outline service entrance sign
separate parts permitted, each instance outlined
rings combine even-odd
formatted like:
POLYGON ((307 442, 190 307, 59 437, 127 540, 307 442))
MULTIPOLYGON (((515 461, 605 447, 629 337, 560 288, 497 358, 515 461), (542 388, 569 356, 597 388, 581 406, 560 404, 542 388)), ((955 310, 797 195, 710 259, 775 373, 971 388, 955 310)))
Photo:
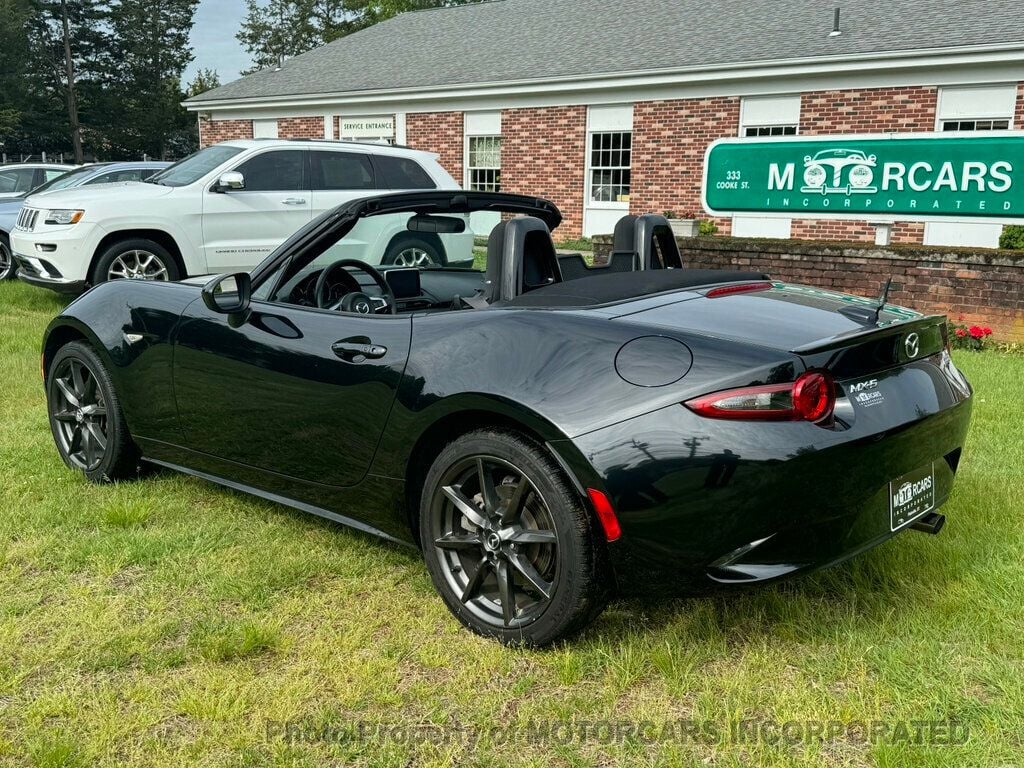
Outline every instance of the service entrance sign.
POLYGON ((723 215, 747 212, 770 216, 894 220, 970 219, 1005 223, 1016 218, 1024 222, 1024 132, 1003 132, 986 136, 943 133, 865 136, 836 136, 770 139, 727 139, 714 142, 706 153, 704 172, 704 204, 709 213, 723 215))

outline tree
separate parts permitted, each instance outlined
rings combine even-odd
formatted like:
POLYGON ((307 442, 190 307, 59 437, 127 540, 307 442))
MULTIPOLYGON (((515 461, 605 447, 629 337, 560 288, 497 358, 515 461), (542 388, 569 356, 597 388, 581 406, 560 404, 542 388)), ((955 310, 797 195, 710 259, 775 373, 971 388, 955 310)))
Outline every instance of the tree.
POLYGON ((236 37, 253 58, 253 71, 280 66, 284 60, 325 44, 406 11, 479 2, 481 0, 264 0, 247 0, 247 15, 236 37))
POLYGON ((190 98, 218 87, 221 85, 220 79, 218 73, 212 69, 205 68, 199 70, 193 79, 185 89, 185 95, 190 98))
POLYGON ((109 150, 129 155, 145 154, 166 159, 169 154, 177 154, 190 143, 188 134, 194 131, 194 125, 179 103, 185 98, 181 85, 182 73, 193 57, 188 41, 198 0, 111 0, 107 20, 109 56, 104 78, 106 86, 104 96, 111 109, 103 131, 109 150))
MULTIPOLYGON (((32 0, 29 8, 30 14, 23 28, 28 35, 30 63, 29 77, 41 91, 42 98, 59 98, 65 104, 67 115, 67 126, 76 161, 82 162, 84 155, 80 115, 82 106, 80 98, 81 82, 94 76, 102 59, 104 38, 102 24, 106 3, 102 0, 32 0)), ((31 83, 26 80, 26 86, 31 87, 31 83)))

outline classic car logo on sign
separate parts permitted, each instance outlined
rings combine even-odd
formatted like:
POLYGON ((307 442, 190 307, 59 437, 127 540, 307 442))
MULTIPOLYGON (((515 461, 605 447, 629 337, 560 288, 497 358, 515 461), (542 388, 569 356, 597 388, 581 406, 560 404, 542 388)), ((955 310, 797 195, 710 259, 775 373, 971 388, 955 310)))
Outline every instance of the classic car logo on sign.
POLYGON ((877 187, 871 186, 876 165, 876 155, 867 156, 859 150, 839 149, 832 149, 819 152, 813 156, 804 156, 804 186, 801 191, 805 193, 819 193, 823 195, 836 193, 851 194, 866 194, 877 192, 877 187), (843 183, 843 171, 848 168, 846 183, 843 183), (831 184, 827 183, 831 174, 831 184))
POLYGON ((918 356, 920 349, 920 336, 916 333, 910 333, 905 339, 905 349, 909 359, 914 359, 918 356))

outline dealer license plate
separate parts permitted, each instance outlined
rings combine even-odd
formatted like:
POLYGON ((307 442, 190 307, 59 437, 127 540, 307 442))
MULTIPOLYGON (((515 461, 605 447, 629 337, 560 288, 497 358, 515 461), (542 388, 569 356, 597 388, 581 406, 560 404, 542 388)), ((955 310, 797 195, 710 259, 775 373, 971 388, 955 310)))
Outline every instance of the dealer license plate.
POLYGON ((935 505, 935 492, 934 463, 926 466, 897 478, 890 483, 890 505, 891 529, 895 531, 932 510, 935 505))

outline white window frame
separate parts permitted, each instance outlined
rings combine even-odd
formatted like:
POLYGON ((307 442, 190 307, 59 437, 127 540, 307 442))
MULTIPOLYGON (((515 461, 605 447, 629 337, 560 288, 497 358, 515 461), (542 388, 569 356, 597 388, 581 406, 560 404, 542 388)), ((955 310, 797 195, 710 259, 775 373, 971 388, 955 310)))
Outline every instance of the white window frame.
MULTIPOLYGON (((600 210, 629 211, 632 188, 633 130, 633 105, 591 106, 588 110, 586 145, 585 209, 600 210), (629 155, 630 161, 628 165, 608 166, 593 166, 593 145, 595 135, 628 134, 630 139, 629 155), (630 191, 625 200, 602 201, 593 199, 593 175, 595 170, 630 170, 630 191)), ((608 151, 626 151, 621 149, 608 151)))
MULTIPOLYGON (((1007 128, 992 128, 974 129, 978 132, 988 133, 994 130, 1014 130, 1018 88, 1018 83, 998 83, 989 85, 975 86, 950 86, 940 88, 937 103, 935 127, 936 132, 947 132, 944 125, 948 122, 981 122, 1007 121, 1007 128), (967 102, 968 106, 964 107, 957 104, 958 99, 967 102)), ((969 129, 965 132, 976 132, 969 129)))
POLYGON ((496 170, 498 174, 498 190, 484 190, 488 191, 500 191, 502 165, 501 158, 501 146, 503 142, 501 116, 500 110, 491 112, 468 112, 464 114, 463 181, 464 189, 473 190, 472 179, 472 171, 477 170, 496 170), (499 144, 498 151, 498 166, 472 166, 471 161, 471 153, 470 148, 473 141, 483 139, 497 140, 499 144))

